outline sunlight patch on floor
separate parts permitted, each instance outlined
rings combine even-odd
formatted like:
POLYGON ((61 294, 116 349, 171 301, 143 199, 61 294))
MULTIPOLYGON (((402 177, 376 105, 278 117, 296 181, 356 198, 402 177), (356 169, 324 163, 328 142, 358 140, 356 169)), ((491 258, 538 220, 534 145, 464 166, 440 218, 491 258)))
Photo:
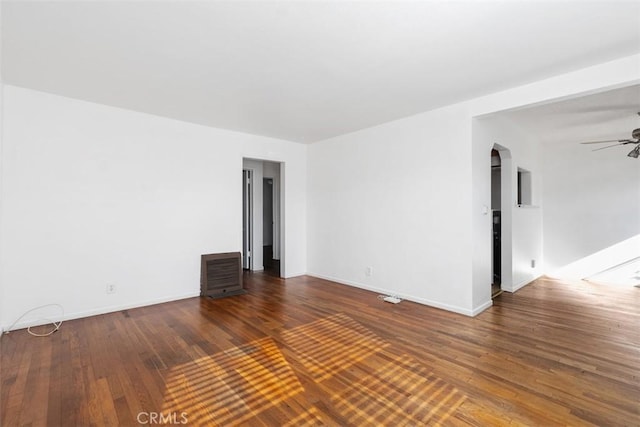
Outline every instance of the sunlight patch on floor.
POLYGON ((453 386, 438 378, 408 356, 393 357, 393 359, 374 373, 355 382, 348 388, 332 397, 332 402, 341 415, 351 425, 432 425, 449 418, 465 400, 465 396, 453 386))
POLYGON ((425 366, 409 356, 394 353, 389 343, 345 314, 337 314, 285 331, 278 337, 267 337, 177 366, 171 369, 167 376, 162 414, 167 417, 173 414, 185 415, 190 425, 251 425, 253 421, 284 426, 343 425, 419 425, 439 423, 451 417, 467 398, 455 388, 437 377, 425 366), (327 397, 326 402, 309 401, 293 366, 297 366, 301 378, 313 379, 317 390, 323 390, 327 397))
POLYGON ((591 282, 626 287, 636 286, 640 285, 640 257, 621 265, 614 267, 591 276, 585 279, 591 282))
POLYGON ((367 357, 389 346, 389 344, 355 321, 344 314, 339 314, 289 330, 282 334, 283 339, 286 343, 299 357, 305 367, 313 376, 316 381, 322 381, 355 364, 367 357))
POLYGON ((303 391, 301 384, 271 337, 265 338, 224 352, 173 368, 168 376, 164 403, 162 413, 185 413, 190 423, 198 423, 224 425, 240 423, 258 415, 263 411, 303 391))

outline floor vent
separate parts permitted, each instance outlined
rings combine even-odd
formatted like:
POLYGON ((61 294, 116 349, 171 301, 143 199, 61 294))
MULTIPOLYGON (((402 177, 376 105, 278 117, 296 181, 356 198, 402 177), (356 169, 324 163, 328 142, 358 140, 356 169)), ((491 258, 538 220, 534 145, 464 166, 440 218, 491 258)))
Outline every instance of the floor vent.
POLYGON ((206 296, 214 298, 243 294, 247 292, 243 289, 242 276, 242 260, 240 251, 229 253, 207 254, 201 256, 201 296, 206 296))

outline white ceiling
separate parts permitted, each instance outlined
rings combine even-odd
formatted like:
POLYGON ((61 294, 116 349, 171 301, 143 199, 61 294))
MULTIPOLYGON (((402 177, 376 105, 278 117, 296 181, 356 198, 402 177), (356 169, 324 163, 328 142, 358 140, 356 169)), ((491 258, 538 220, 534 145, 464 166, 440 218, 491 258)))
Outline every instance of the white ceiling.
MULTIPOLYGON (((510 111, 495 113, 507 118, 533 136, 532 140, 544 144, 554 144, 563 143, 570 144, 590 141, 631 139, 632 130, 640 127, 640 84, 589 95, 542 105, 538 105, 510 111)), ((607 144, 592 147, 598 148, 607 144)))
POLYGON ((345 2, 284 2, 192 2, 142 1, 32 2, 2 1, 2 76, 5 83, 206 125, 303 142, 317 141, 438 107, 588 66, 640 52, 640 2, 526 2, 345 2))

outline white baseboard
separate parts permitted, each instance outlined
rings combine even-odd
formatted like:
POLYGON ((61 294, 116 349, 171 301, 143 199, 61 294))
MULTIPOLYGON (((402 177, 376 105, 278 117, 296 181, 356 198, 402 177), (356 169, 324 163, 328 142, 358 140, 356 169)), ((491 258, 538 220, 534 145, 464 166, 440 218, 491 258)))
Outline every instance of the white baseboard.
POLYGON ((286 279, 297 277, 298 277, 306 275, 310 275, 305 272, 291 272, 293 273, 286 272, 286 275, 282 277, 286 279))
POLYGON ((470 315, 474 317, 476 316, 482 312, 489 308, 493 305, 493 301, 490 299, 490 300, 485 302, 472 310, 472 315, 470 315))
POLYGON ((518 291, 520 289, 540 278, 543 275, 539 275, 531 279, 527 279, 512 286, 511 290, 503 289, 507 292, 514 293, 518 291))
POLYGON ((428 306, 472 317, 484 310, 492 305, 492 301, 490 301, 473 310, 470 310, 465 308, 423 298, 407 295, 399 294, 393 290, 375 287, 360 283, 315 273, 307 272, 308 276, 314 277, 338 283, 363 289, 381 294, 398 296, 402 299, 414 302, 428 306))
MULTIPOLYGON (((398 296, 402 299, 432 307, 468 316, 473 317, 492 306, 492 301, 490 300, 471 310, 461 307, 409 295, 401 294, 389 289, 371 286, 357 282, 342 279, 315 273, 297 273, 287 276, 288 278, 306 275, 374 292, 381 294, 398 296)), ((54 319, 65 321, 126 310, 190 298, 196 297, 200 295, 199 291, 189 293, 152 299, 130 304, 115 305, 88 310, 69 313, 65 313, 61 319, 54 319)), ((13 326, 11 330, 23 329, 29 327, 43 325, 49 323, 41 320, 28 320, 17 323, 13 326)), ((9 325, 0 325, 0 336, 6 331, 8 331, 9 325)), ((531 281, 521 283, 517 286, 516 290, 531 282, 531 281)))
MULTIPOLYGON (((61 319, 52 319, 57 321, 60 320, 65 321, 93 316, 110 313, 136 308, 159 304, 199 296, 200 291, 184 294, 158 298, 157 299, 147 300, 136 303, 110 306, 64 314, 61 319)), ((11 330, 15 330, 48 324, 51 321, 33 320, 25 320, 14 325, 11 330)), ((0 326, 0 330, 10 332, 8 329, 10 325, 0 326)))

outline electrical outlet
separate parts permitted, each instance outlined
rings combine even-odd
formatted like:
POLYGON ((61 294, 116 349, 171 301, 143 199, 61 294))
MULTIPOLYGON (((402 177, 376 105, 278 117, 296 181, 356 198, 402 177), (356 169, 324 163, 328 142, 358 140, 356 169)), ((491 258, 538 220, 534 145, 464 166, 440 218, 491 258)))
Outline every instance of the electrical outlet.
POLYGON ((372 267, 369 266, 367 267, 366 267, 365 271, 365 275, 368 277, 372 276, 373 270, 372 271, 372 267))
POLYGON ((531 261, 531 268, 535 268, 536 264, 536 262, 533 258, 531 261))
POLYGON ((114 294, 116 291, 116 285, 114 284, 107 284, 106 287, 106 293, 109 294, 114 294))

